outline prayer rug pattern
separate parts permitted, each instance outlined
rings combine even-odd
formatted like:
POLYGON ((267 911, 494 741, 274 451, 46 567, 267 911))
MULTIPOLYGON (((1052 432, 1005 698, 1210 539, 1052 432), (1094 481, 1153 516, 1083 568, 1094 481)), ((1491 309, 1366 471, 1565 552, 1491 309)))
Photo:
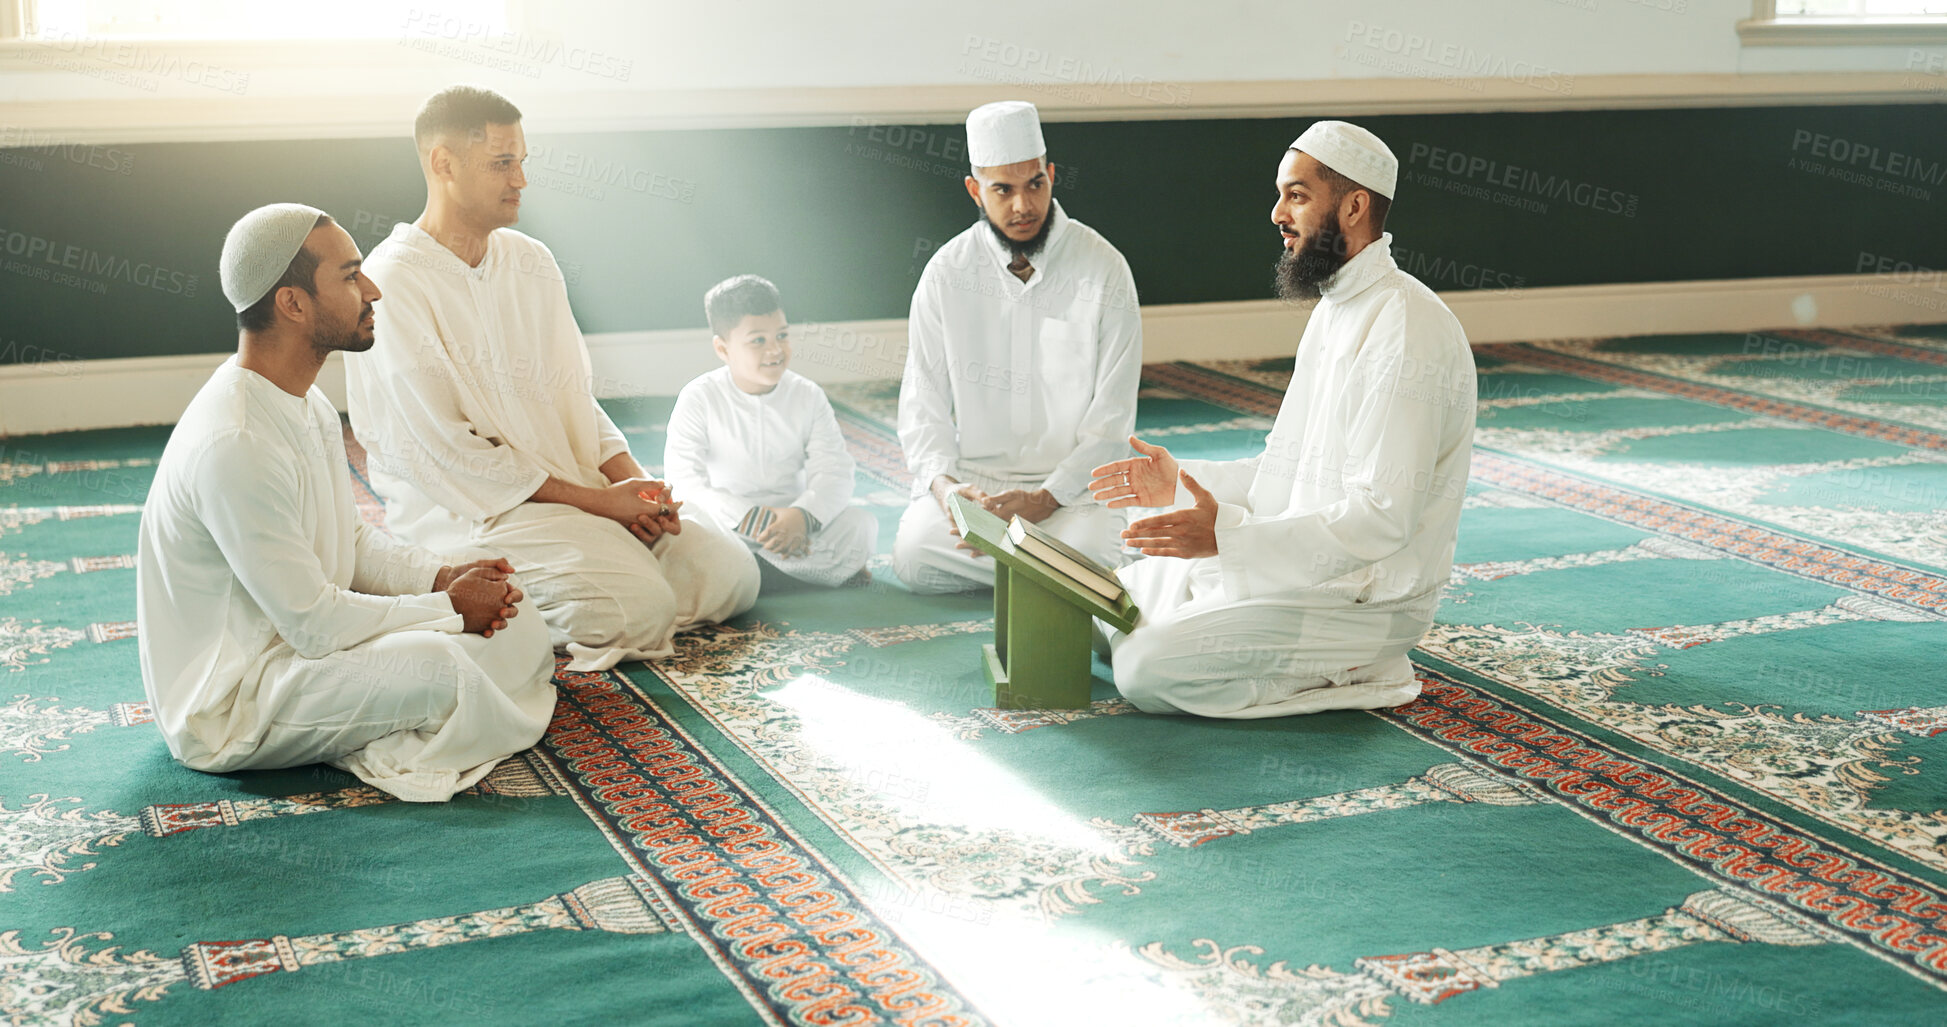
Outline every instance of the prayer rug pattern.
MULTIPOLYGON (((1480 429, 1450 596, 1416 657, 1424 695, 1396 710, 1235 724, 1147 716, 1116 696, 1103 663, 1086 711, 994 710, 972 644, 992 629, 986 596, 911 597, 878 561, 870 587, 826 591, 780 584, 735 623, 683 636, 672 659, 556 678, 561 697, 547 738, 448 805, 407 806, 325 767, 211 777, 175 766, 154 733, 135 663, 132 584, 136 516, 166 428, 0 441, 0 887, 0 1020, 25 1023, 202 1023, 210 1020, 902 1024, 1935 1021, 1947 1007, 1947 716, 1932 675, 1947 609, 1947 329, 1920 327, 1482 345, 1480 429)), ((1292 364, 1269 360, 1147 366, 1138 429, 1185 456, 1235 458, 1261 447, 1292 364)), ((892 425, 896 382, 830 388, 861 472, 856 502, 879 518, 883 555, 909 492, 892 425)), ((667 399, 610 404, 646 464, 657 462, 667 399)), ((350 441, 361 516, 384 521, 350 441)))

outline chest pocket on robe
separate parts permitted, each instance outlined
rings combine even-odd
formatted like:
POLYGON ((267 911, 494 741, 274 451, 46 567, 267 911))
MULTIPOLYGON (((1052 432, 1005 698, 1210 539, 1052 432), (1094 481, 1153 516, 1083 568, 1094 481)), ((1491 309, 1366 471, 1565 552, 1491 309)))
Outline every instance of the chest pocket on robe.
POLYGON ((1051 426, 1075 424, 1093 397, 1098 345, 1093 324, 1049 318, 1041 321, 1037 331, 1035 371, 1040 380, 1030 386, 1045 399, 1051 426))

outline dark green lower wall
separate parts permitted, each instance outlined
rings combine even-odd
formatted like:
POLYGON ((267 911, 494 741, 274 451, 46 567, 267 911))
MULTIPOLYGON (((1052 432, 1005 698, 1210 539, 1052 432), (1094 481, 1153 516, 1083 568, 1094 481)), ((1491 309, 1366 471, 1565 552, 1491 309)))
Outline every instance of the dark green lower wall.
MULTIPOLYGON (((1359 119, 1386 139, 1404 163, 1391 225, 1405 264, 1438 290, 1850 273, 1876 263, 1947 267, 1947 105, 1911 105, 1395 116, 1359 119)), ((576 312, 586 332, 698 326, 702 291, 728 274, 756 271, 778 282, 794 321, 902 317, 925 254, 969 223, 974 211, 961 186, 965 138, 959 126, 860 125, 824 128, 556 135, 533 123, 523 229, 549 243, 569 274, 576 312)), ((215 279, 222 234, 241 213, 266 202, 297 200, 330 210, 368 250, 396 220, 416 217, 424 195, 408 139, 67 146, 13 134, 24 146, 0 151, 0 363, 226 351, 234 346, 233 320, 215 279)), ((1057 194, 1072 215, 1100 229, 1130 260, 1144 303, 1176 303, 1264 298, 1279 244, 1268 221, 1276 162, 1306 121, 1245 119, 1048 124, 1044 132, 1060 172, 1057 194)))

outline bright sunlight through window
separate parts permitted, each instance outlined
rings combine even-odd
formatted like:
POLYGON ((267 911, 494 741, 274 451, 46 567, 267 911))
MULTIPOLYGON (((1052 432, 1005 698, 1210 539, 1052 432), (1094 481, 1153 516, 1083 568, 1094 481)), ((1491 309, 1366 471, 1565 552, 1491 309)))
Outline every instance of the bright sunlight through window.
POLYGON ((439 0, 437 7, 421 7, 392 0, 342 0, 324 5, 301 5, 248 0, 29 0, 34 10, 34 24, 40 36, 166 39, 251 39, 274 40, 337 39, 379 39, 440 33, 433 22, 450 23, 453 35, 487 36, 507 31, 507 0, 439 0))

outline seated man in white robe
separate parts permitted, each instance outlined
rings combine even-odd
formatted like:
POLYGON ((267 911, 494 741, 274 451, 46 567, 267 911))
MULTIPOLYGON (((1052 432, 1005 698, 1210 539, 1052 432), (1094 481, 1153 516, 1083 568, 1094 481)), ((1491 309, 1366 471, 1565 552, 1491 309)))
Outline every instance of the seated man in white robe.
POLYGON ((1248 718, 1400 705, 1420 693, 1407 654, 1430 625, 1450 573, 1470 458, 1476 395, 1475 364, 1460 324, 1433 291, 1395 266, 1383 225, 1395 191, 1397 161, 1377 136, 1344 122, 1319 122, 1293 143, 1279 166, 1273 219, 1285 241, 1278 267, 1279 292, 1287 299, 1320 299, 1299 342, 1292 379, 1262 455, 1238 461, 1176 461, 1166 449, 1133 440, 1141 455, 1096 468, 1090 488, 1110 506, 1179 507, 1132 523, 1124 537, 1145 556, 1119 573, 1143 614, 1132 632, 1108 634, 1116 685, 1143 711, 1248 718))
POLYGON ((981 213, 976 223, 942 246, 927 263, 911 302, 908 352, 899 400, 899 437, 914 480, 914 497, 898 527, 892 556, 896 574, 915 592, 938 593, 992 585, 994 566, 958 537, 945 507, 948 492, 961 492, 1005 520, 1019 514, 1106 566, 1125 562, 1120 540, 1123 518, 1088 499, 1089 469, 1128 452, 1124 441, 1133 428, 1141 360, 1141 323, 1132 275, 1122 255, 1096 231, 1067 217, 1052 195, 1055 166, 1049 163, 1034 105, 1010 100, 977 108, 966 121, 972 173, 964 183, 981 213))
POLYGON ((372 484, 386 499, 388 525, 401 537, 427 546, 483 548, 511 559, 557 646, 571 653, 576 670, 604 670, 623 660, 668 656, 675 631, 737 615, 752 606, 760 583, 755 561, 742 543, 707 519, 685 519, 662 482, 646 477, 622 434, 595 400, 587 348, 569 307, 565 279, 547 246, 511 228, 519 216, 526 150, 518 108, 491 91, 461 86, 437 93, 421 108, 414 132, 427 189, 427 206, 416 222, 398 224, 367 261, 367 271, 389 295, 377 314, 377 348, 347 359, 348 400, 353 429, 368 451, 372 484))
POLYGON ((231 229, 223 248, 220 281, 240 320, 239 350, 199 391, 170 435, 141 517, 137 581, 138 646, 145 688, 172 756, 198 771, 223 772, 329 762, 406 801, 444 801, 540 738, 553 712, 552 657, 542 624, 510 579, 511 567, 497 559, 447 566, 431 552, 395 543, 358 517, 338 415, 314 383, 327 353, 372 347, 371 312, 381 293, 360 270, 360 255, 350 236, 318 209, 279 203, 250 212, 231 229))
POLYGON ((701 375, 682 388, 668 420, 664 473, 673 490, 722 526, 731 526, 761 560, 792 577, 815 585, 838 586, 860 575, 877 545, 877 522, 867 510, 849 505, 855 488, 855 466, 825 393, 817 384, 790 370, 791 348, 789 329, 775 285, 756 275, 741 275, 718 284, 705 295, 706 316, 713 331, 712 346, 724 366, 701 375))

